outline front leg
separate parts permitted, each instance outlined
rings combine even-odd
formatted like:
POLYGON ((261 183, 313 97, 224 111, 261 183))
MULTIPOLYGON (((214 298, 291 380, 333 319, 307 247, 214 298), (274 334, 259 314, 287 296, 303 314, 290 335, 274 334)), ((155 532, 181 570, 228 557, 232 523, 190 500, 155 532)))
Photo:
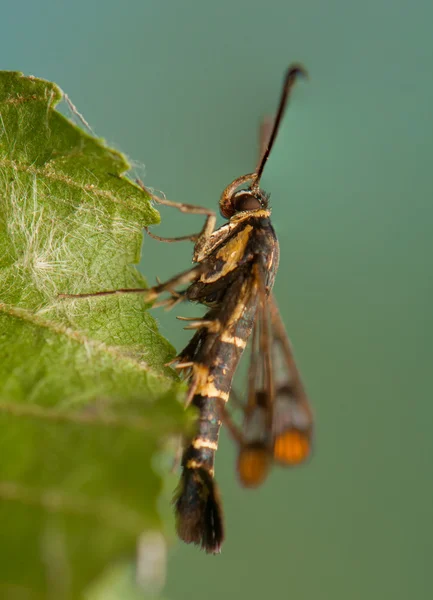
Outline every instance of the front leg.
POLYGON ((175 242, 188 240, 195 242, 195 247, 194 254, 203 247, 208 237, 211 235, 215 228, 216 220, 216 215, 215 211, 207 208, 188 204, 174 202, 157 196, 148 190, 140 180, 136 180, 138 184, 156 203, 175 208, 181 212, 189 214, 195 214, 206 215, 206 219, 202 230, 198 233, 171 238, 160 237, 150 232, 147 227, 145 228, 147 233, 153 238, 165 242, 175 242))

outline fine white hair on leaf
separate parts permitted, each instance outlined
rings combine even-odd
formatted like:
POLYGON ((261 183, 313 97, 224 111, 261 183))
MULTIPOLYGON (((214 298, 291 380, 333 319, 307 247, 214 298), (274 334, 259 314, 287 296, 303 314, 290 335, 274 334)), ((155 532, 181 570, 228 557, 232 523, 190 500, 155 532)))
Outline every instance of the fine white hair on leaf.
POLYGON ((71 233, 65 223, 49 214, 49 210, 39 202, 39 190, 37 177, 33 176, 30 186, 22 184, 18 178, 9 184, 10 201, 6 207, 7 212, 6 221, 10 244, 14 254, 13 258, 18 275, 24 279, 32 281, 36 289, 48 297, 56 293, 58 273, 61 272, 65 275, 73 273, 72 261, 77 260, 73 256, 68 240, 71 233))

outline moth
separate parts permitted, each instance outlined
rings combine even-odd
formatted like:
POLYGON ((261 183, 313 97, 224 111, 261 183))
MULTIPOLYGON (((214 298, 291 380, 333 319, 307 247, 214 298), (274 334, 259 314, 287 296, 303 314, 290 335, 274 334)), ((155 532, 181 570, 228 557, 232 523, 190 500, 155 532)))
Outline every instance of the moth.
POLYGON ((206 217, 202 230, 196 234, 169 239, 147 233, 160 241, 176 241, 189 240, 194 242, 193 267, 151 288, 120 289, 73 295, 63 294, 62 297, 86 297, 133 293, 143 294, 146 301, 153 301, 166 291, 170 296, 161 302, 169 308, 185 300, 204 305, 208 310, 202 318, 192 320, 186 328, 195 330, 193 337, 172 363, 188 381, 186 404, 194 405, 199 413, 196 431, 191 439, 185 440, 181 462, 182 473, 174 499, 177 533, 184 542, 200 545, 207 553, 219 553, 224 537, 223 513, 218 489, 214 477, 214 463, 220 429, 224 420, 239 445, 238 471, 243 484, 251 487, 262 482, 271 462, 292 463, 300 462, 309 455, 312 426, 311 413, 275 303, 271 293, 279 261, 279 245, 270 220, 269 196, 260 186, 261 177, 275 140, 295 80, 306 73, 300 65, 292 65, 286 72, 277 113, 268 143, 255 172, 238 177, 224 189, 219 202, 220 213, 228 222, 216 229, 216 212, 202 207, 177 203, 151 195, 157 203, 173 207, 184 213, 201 214, 206 217), (230 395, 233 377, 251 334, 253 339, 247 402, 242 432, 234 425, 225 407, 230 395), (282 347, 287 376, 283 386, 275 387, 273 356, 275 345, 282 347))

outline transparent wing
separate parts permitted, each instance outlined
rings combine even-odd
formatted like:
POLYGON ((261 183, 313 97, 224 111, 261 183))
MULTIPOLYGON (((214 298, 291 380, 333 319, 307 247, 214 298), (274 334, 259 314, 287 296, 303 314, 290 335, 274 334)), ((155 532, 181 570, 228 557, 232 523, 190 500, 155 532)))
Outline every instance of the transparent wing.
POLYGON ((293 466, 303 463, 311 454, 313 431, 313 414, 294 357, 290 342, 279 313, 275 298, 260 291, 260 300, 250 344, 251 349, 247 388, 245 401, 241 401, 233 390, 231 397, 236 403, 241 405, 243 419, 241 427, 237 427, 230 418, 226 418, 225 421, 238 445, 237 471, 241 484, 246 487, 258 487, 265 480, 273 463, 285 466, 293 466))
POLYGON ((272 432, 273 454, 274 461, 282 465, 291 466, 304 462, 311 454, 313 431, 313 416, 310 404, 299 373, 288 336, 278 310, 275 298, 271 295, 269 299, 269 307, 272 325, 272 332, 273 354, 272 361, 274 372, 276 389, 272 412, 272 432))
POLYGON ((244 416, 241 430, 237 437, 239 448, 237 464, 238 477, 242 485, 246 487, 256 487, 262 484, 269 472, 272 462, 272 436, 273 406, 275 397, 274 380, 272 361, 272 340, 271 321, 267 295, 264 284, 260 281, 258 287, 259 300, 255 322, 251 338, 251 350, 248 377, 247 399, 243 409, 244 416))

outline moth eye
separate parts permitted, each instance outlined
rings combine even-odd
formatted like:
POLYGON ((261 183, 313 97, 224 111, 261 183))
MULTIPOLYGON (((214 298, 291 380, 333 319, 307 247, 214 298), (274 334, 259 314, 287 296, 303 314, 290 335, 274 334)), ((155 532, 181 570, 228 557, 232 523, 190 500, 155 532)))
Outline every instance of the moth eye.
POLYGON ((239 453, 237 465, 238 473, 241 484, 246 487, 256 487, 262 484, 266 477, 267 476, 270 464, 270 453, 263 447, 243 447, 239 453))
POLYGON ((245 193, 239 195, 234 198, 234 205, 235 211, 239 212, 244 211, 256 210, 261 208, 261 203, 259 199, 249 193, 245 193))
POLYGON ((292 429, 293 430, 286 431, 276 437, 274 443, 274 460, 282 464, 289 466, 299 464, 305 460, 309 455, 311 451, 311 446, 308 434, 292 429))

